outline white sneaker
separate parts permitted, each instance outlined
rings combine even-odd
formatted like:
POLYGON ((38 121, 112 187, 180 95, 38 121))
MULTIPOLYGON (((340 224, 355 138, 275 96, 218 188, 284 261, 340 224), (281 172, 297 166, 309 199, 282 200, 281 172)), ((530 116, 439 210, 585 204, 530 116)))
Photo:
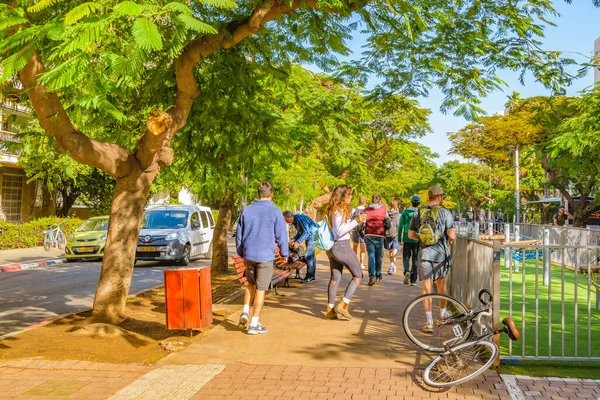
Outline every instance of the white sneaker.
POLYGON ((251 335, 263 334, 267 333, 267 329, 259 323, 255 326, 250 326, 247 331, 248 334, 251 335))
POLYGON ((367 268, 365 265, 361 264, 361 269, 366 270, 367 268))
POLYGON ((422 331, 423 332, 428 334, 432 334, 433 332, 433 324, 427 324, 423 326, 422 331))
POLYGON ((396 271, 395 265, 394 264, 390 264, 390 266, 387 273, 389 274, 387 275, 393 275, 396 271))
POLYGON ((442 311, 440 316, 442 320, 445 319, 446 319, 452 316, 452 313, 448 310, 446 309, 443 313, 442 311))

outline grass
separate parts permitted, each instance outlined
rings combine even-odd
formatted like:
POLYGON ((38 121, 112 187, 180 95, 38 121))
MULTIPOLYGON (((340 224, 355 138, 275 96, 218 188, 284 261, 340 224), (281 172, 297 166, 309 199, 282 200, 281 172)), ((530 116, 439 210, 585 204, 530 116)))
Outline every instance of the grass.
POLYGON ((559 362, 523 361, 513 364, 502 364, 495 368, 498 373, 503 374, 518 375, 538 377, 554 377, 569 378, 592 379, 598 379, 600 376, 600 365, 595 362, 567 362, 563 361, 559 362))
MULTIPOLYGON (((512 343, 512 354, 510 350, 507 335, 501 335, 501 355, 530 356, 551 357, 574 357, 577 353, 578 357, 600 357, 600 311, 595 309, 596 297, 596 288, 592 286, 589 292, 590 314, 588 318, 588 298, 587 281, 585 275, 577 275, 574 271, 553 266, 551 274, 551 285, 543 286, 542 267, 541 259, 538 264, 536 277, 536 260, 530 260, 525 263, 525 271, 521 262, 521 271, 512 273, 512 318, 521 333, 521 340, 512 343), (538 282, 539 300, 535 299, 536 282, 538 282), (523 305, 525 309, 525 328, 523 331, 523 305), (538 351, 536 355, 536 327, 538 338, 538 351), (564 314, 562 308, 561 299, 564 294, 564 314), (525 284, 525 297, 523 293, 523 271, 525 284), (536 321, 536 304, 538 312, 536 321), (574 304, 577 297, 577 308, 574 304), (564 333, 564 349, 562 343, 564 333), (588 337, 588 322, 590 330, 588 337)), ((501 260, 501 318, 508 316, 510 311, 509 300, 510 293, 509 270, 503 267, 505 261, 501 260)))

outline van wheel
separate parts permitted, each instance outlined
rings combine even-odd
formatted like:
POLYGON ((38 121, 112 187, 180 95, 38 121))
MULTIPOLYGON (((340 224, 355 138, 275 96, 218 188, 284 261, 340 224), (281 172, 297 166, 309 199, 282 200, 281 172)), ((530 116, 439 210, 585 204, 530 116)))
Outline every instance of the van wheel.
POLYGON ((179 260, 179 265, 183 266, 187 266, 189 264, 190 260, 190 248, 189 244, 187 245, 186 245, 184 249, 181 257, 179 260))
POLYGON ((213 252, 212 249, 212 243, 213 245, 212 241, 209 245, 209 249, 207 253, 204 254, 204 258, 210 260, 212 259, 213 252))

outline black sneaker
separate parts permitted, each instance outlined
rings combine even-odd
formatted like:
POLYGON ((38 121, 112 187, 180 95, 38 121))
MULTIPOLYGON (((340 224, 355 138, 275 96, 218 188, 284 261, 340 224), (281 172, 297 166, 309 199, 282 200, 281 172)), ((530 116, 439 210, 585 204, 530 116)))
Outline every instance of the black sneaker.
POLYGON ((309 277, 311 278, 305 278, 301 280, 301 283, 311 283, 315 281, 315 278, 313 277, 309 277))

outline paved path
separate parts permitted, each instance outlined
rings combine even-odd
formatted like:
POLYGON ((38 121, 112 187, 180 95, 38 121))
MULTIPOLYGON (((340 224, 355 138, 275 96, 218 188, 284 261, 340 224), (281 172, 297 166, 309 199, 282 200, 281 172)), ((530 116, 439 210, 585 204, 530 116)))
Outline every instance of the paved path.
POLYGON ((57 248, 53 248, 46 252, 43 247, 34 247, 32 248, 16 249, 4 250, 0 250, 0 266, 29 263, 51 259, 64 258, 64 250, 60 250, 57 248))
MULTIPOLYGON (((421 382, 421 369, 432 356, 417 352, 404 335, 400 326, 400 318, 405 304, 419 292, 418 287, 403 286, 400 275, 384 277, 383 283, 371 288, 362 283, 351 308, 355 318, 349 322, 324 320, 323 313, 326 301, 327 263, 320 255, 317 280, 314 284, 302 285, 293 280, 295 288, 281 288, 281 296, 269 295, 261 321, 269 328, 269 334, 251 337, 235 328, 238 312, 181 353, 174 353, 152 366, 102 364, 80 361, 48 361, 40 358, 0 362, 0 399, 107 399, 245 399, 387 399, 516 399, 591 399, 600 397, 600 381, 501 377, 494 371, 488 371, 481 376, 459 387, 442 390, 428 388, 421 382)), ((344 287, 349 277, 347 273, 340 287, 344 287)))

